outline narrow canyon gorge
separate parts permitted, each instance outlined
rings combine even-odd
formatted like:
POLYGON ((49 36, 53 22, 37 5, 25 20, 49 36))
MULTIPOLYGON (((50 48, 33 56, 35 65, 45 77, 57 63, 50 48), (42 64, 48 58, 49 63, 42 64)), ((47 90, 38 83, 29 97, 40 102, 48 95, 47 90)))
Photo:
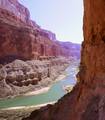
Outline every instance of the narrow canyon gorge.
MULTIPOLYGON (((29 85, 33 86, 43 79, 51 78, 55 79, 58 75, 54 73, 62 72, 68 65, 68 59, 73 57, 79 58, 79 53, 80 47, 78 44, 68 43, 63 43, 56 40, 55 34, 47 30, 43 29, 33 21, 30 19, 30 15, 29 10, 18 2, 18 0, 0 0, 0 97, 4 97, 15 94, 25 87, 26 87, 26 92, 29 85), (50 74, 49 70, 56 71, 50 74)), ((23 118, 23 120, 105 120, 105 90, 104 86, 105 82, 105 18, 104 14, 105 8, 105 0, 84 0, 84 17, 83 24, 84 40, 82 44, 81 59, 80 65, 79 67, 79 71, 77 75, 77 82, 72 91, 60 99, 53 105, 48 105, 32 112, 27 118, 23 118)))
POLYGON ((59 100, 55 105, 48 105, 44 107, 39 110, 33 111, 29 117, 27 118, 22 119, 25 120, 105 120, 105 70, 105 18, 104 14, 105 8, 105 1, 103 0, 84 0, 84 20, 83 22, 84 40, 82 44, 81 60, 79 73, 77 75, 77 83, 71 92, 66 95, 59 100))
POLYGON ((56 39, 56 35, 53 33, 47 30, 43 29, 33 21, 31 20, 29 11, 26 7, 21 4, 20 4, 18 0, 0 0, 0 98, 11 97, 26 93, 30 91, 38 90, 44 87, 48 87, 51 83, 55 81, 55 80, 68 66, 71 60, 80 58, 80 44, 77 44, 69 42, 61 42, 56 39))

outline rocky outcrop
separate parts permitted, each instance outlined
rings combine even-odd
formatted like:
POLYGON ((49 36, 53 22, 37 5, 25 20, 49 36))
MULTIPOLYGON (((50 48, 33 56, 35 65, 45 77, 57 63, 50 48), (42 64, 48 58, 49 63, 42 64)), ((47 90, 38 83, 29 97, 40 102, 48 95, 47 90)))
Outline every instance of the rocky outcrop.
POLYGON ((68 60, 64 58, 49 58, 49 60, 48 61, 48 56, 47 59, 44 58, 43 62, 41 57, 41 60, 34 60, 23 62, 25 61, 20 60, 16 60, 11 63, 7 64, 3 66, 1 66, 0 73, 0 98, 7 97, 15 96, 26 93, 26 92, 33 91, 40 89, 44 87, 48 87, 52 82, 54 82, 57 77, 66 69, 69 64, 68 60))
POLYGON ((82 50, 81 59, 80 70, 77 76, 78 81, 72 92, 66 95, 61 99, 54 105, 49 105, 40 109, 41 110, 33 111, 31 115, 27 118, 23 120, 105 120, 105 18, 104 14, 105 8, 105 1, 103 0, 84 0, 84 28, 83 26, 84 32, 84 41, 82 45, 82 50))

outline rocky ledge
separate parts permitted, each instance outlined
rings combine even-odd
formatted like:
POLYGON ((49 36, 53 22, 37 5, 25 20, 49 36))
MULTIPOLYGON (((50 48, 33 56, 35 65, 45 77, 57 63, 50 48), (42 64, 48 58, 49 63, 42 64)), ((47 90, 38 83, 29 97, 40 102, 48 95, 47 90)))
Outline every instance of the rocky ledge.
POLYGON ((43 60, 37 60, 25 61, 25 62, 21 60, 16 60, 11 63, 7 64, 3 66, 1 64, 0 73, 0 96, 1 98, 6 97, 14 96, 18 95, 23 94, 30 91, 34 91, 42 88, 51 85, 51 83, 55 81, 55 80, 59 75, 63 73, 63 72, 67 67, 69 64, 69 60, 64 58, 48 58, 44 57, 43 60))

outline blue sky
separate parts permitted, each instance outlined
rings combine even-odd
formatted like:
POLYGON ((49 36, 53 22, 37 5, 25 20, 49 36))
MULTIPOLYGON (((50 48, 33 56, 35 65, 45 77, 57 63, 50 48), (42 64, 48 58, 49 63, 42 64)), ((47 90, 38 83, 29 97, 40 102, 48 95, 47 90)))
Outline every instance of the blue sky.
POLYGON ((43 28, 51 31, 55 33, 58 40, 63 41, 69 41, 78 43, 82 43, 80 42, 83 41, 82 25, 83 23, 83 5, 82 1, 84 0, 19 0, 20 2, 26 6, 29 10, 31 15, 31 19, 33 19, 39 25, 43 28))

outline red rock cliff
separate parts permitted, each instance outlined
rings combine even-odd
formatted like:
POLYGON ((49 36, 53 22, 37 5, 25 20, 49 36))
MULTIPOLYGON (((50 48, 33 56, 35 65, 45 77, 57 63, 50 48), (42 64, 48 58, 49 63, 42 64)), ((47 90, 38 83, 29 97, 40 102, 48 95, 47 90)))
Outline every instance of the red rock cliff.
POLYGON ((7 63, 12 61, 16 59, 28 60, 31 59, 39 59, 40 56, 65 56, 62 51, 65 51, 61 45, 56 42, 56 36, 52 32, 45 30, 41 29, 37 24, 30 19, 30 14, 27 8, 26 8, 22 5, 16 0, 0 0, 0 63, 7 63))
POLYGON ((9 62, 12 60, 16 59, 16 58, 25 60, 30 59, 38 59, 40 55, 41 56, 56 56, 60 55, 60 46, 53 41, 52 41, 50 37, 51 37, 50 32, 49 33, 44 30, 43 30, 34 22, 30 20, 30 15, 28 9, 26 8, 22 5, 16 0, 0 0, 0 63, 9 62))
POLYGON ((40 110, 35 111, 27 118, 24 120, 105 120, 105 17, 104 13, 105 9, 105 1, 103 0, 84 0, 84 28, 83 26, 84 32, 84 41, 82 45, 82 55, 80 67, 80 70, 77 76, 78 80, 77 84, 74 88, 72 92, 68 94, 61 99, 54 105, 49 105, 45 107, 40 110))
POLYGON ((9 12, 13 13, 16 17, 26 23, 29 23, 30 21, 30 14, 27 8, 26 9, 23 5, 19 4, 17 0, 0 0, 0 9, 4 9, 8 11, 9 12))

